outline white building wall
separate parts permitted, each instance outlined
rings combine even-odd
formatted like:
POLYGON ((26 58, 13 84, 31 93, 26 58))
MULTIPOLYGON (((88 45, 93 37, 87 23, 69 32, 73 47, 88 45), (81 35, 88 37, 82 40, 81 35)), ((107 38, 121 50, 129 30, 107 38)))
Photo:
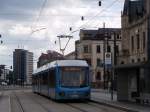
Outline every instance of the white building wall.
POLYGON ((26 83, 28 84, 32 84, 32 80, 33 66, 33 53, 29 52, 27 52, 27 56, 26 65, 27 65, 26 69, 27 67, 26 72, 26 77, 27 75, 26 83))

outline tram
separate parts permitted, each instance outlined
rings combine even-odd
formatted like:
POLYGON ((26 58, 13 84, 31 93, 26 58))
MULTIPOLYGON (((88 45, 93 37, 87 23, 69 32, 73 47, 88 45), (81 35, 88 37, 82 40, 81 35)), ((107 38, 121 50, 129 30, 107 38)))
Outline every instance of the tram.
POLYGON ((78 99, 89 100, 90 98, 90 94, 89 67, 86 61, 82 60, 56 60, 58 61, 54 61, 35 70, 32 76, 32 80, 33 92, 36 93, 49 97, 55 100, 61 100, 78 99))

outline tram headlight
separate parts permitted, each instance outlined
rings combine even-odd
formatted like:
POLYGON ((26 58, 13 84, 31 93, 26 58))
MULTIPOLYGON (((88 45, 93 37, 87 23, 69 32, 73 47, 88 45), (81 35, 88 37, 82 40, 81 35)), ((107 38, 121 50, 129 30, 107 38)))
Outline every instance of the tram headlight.
POLYGON ((59 92, 60 97, 61 96, 65 96, 65 92, 59 92))

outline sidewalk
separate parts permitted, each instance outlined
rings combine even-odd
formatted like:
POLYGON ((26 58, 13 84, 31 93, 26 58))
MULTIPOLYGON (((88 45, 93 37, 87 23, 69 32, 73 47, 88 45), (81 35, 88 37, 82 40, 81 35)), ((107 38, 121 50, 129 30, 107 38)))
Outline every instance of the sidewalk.
POLYGON ((96 89, 92 89, 91 94, 91 100, 95 102, 97 102, 101 104, 109 106, 123 110, 127 111, 136 112, 150 112, 150 107, 148 106, 146 106, 134 103, 126 102, 118 102, 117 100, 117 96, 115 92, 114 91, 113 100, 112 102, 111 98, 111 94, 108 90, 96 89))

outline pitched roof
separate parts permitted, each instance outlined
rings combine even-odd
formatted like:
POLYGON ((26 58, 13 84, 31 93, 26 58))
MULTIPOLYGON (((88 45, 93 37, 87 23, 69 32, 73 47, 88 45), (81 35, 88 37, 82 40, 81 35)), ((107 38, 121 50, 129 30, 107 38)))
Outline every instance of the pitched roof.
POLYGON ((128 9, 130 0, 125 0, 124 4, 123 15, 127 15, 128 13, 128 9))
POLYGON ((81 36, 83 41, 84 40, 103 40, 106 36, 107 34, 108 38, 110 38, 112 33, 117 32, 121 32, 121 29, 119 28, 100 28, 97 30, 85 30, 81 29, 80 32, 80 38, 81 36), (82 36, 82 34, 84 34, 83 37, 82 36))
POLYGON ((145 6, 145 0, 125 0, 124 4, 123 15, 128 15, 129 17, 129 22, 131 22, 139 19, 142 18, 145 12, 145 9, 146 11, 144 4, 145 6))

